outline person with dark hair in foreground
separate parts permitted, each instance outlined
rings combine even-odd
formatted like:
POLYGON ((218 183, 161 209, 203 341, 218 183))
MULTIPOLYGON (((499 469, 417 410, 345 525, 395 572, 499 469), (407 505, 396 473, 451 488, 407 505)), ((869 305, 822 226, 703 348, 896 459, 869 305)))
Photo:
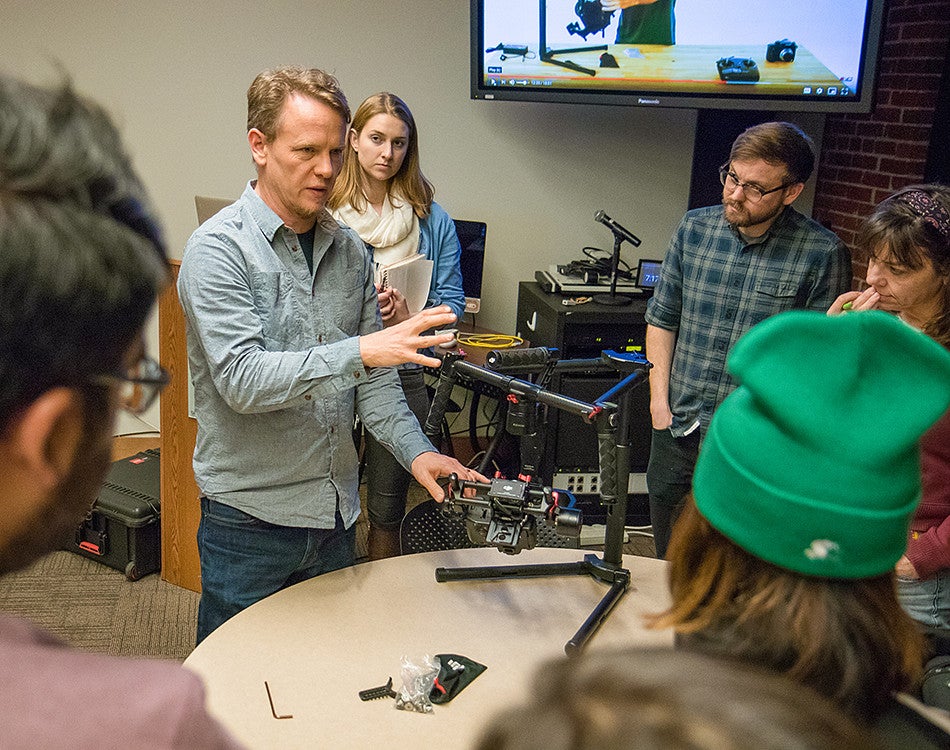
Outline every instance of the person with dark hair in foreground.
POLYGON ((692 496, 674 530, 669 551, 671 608, 651 618, 652 628, 674 628, 679 646, 746 661, 777 671, 820 692, 860 721, 877 722, 892 708, 894 692, 914 689, 926 654, 921 634, 896 599, 894 565, 904 552, 908 525, 921 497, 919 439, 950 406, 950 352, 893 316, 878 311, 832 317, 814 312, 795 311, 778 315, 756 326, 735 345, 728 365, 739 386, 716 411, 697 461, 692 496))
MULTIPOLYGON (((142 328, 167 277, 166 253, 158 229, 147 208, 146 197, 107 115, 96 105, 80 99, 69 87, 47 91, 0 75, 0 467, 0 573, 9 573, 66 544, 91 508, 110 463, 114 420, 120 407, 139 413, 150 405, 168 376, 145 352, 142 328)), ((204 709, 204 691, 199 679, 176 664, 110 657, 75 651, 25 620, 0 615, 0 663, 5 671, 0 703, 3 747, 233 748, 238 746, 204 709)))
POLYGON ((575 659, 560 659, 545 665, 538 673, 529 701, 492 719, 476 746, 476 750, 789 750, 874 750, 881 747, 873 733, 855 723, 830 701, 780 675, 733 660, 669 649, 624 649, 586 653, 575 659))

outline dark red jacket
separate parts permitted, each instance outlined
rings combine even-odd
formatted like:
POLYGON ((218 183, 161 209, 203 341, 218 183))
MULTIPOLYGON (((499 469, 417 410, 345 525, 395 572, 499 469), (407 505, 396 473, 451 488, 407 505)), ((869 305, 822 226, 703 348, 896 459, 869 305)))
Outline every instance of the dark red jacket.
POLYGON ((921 579, 931 577, 939 570, 950 567, 950 410, 921 440, 922 481, 923 487, 922 500, 911 523, 911 532, 908 544, 907 556, 921 579))

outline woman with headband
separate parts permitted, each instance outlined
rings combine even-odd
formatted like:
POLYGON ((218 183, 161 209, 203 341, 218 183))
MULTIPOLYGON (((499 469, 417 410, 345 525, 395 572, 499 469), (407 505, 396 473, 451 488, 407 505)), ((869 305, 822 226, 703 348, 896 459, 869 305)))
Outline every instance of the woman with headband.
MULTIPOLYGON (((828 312, 879 309, 892 312, 908 324, 927 334, 945 347, 950 348, 950 188, 939 185, 915 185, 899 191, 879 204, 861 227, 858 244, 868 253, 867 290, 849 292, 838 298, 828 312)), ((897 562, 898 591, 901 604, 913 618, 929 627, 950 628, 950 412, 921 439, 923 498, 912 520, 906 553, 897 562)))

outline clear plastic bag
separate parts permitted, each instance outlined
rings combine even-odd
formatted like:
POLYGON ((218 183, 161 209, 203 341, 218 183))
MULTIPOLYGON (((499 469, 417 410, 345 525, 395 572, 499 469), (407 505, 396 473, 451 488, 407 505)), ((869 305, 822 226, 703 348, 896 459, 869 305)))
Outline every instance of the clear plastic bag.
POLYGON ((441 665, 439 658, 425 654, 421 659, 415 661, 406 656, 402 657, 400 674, 402 678, 402 687, 395 699, 395 705, 397 709, 425 713, 432 713, 433 707, 430 697, 434 682, 439 673, 441 665))

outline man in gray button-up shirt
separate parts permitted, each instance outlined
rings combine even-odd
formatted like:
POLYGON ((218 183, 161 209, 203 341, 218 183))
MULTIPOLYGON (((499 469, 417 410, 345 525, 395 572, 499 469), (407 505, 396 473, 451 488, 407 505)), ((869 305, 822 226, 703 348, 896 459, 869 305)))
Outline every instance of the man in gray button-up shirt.
POLYGON ((445 306, 425 311, 400 325, 382 329, 369 257, 355 233, 338 225, 323 206, 340 166, 349 111, 336 80, 321 71, 286 68, 260 73, 248 91, 248 138, 257 173, 239 200, 200 226, 187 243, 177 285, 185 316, 198 434, 193 467, 202 496, 202 517, 198 535, 202 580, 198 640, 248 605, 288 585, 354 562, 354 522, 359 514, 357 457, 352 436, 353 412, 438 501, 443 497, 435 478, 454 472, 474 480, 479 475, 435 451, 406 405, 393 365, 409 362, 436 366, 439 362, 417 350, 452 337, 422 337, 422 331, 451 324, 456 316, 445 306))

